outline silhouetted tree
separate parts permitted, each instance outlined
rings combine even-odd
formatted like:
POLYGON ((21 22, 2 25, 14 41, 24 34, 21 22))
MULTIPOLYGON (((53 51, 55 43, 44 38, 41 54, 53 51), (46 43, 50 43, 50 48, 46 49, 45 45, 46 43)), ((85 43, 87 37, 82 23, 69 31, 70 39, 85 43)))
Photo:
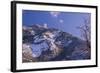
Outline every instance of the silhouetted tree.
POLYGON ((84 23, 83 26, 80 26, 78 27, 82 33, 81 35, 84 39, 86 42, 87 47, 88 49, 91 48, 91 44, 90 46, 91 42, 91 30, 90 21, 88 19, 84 19, 84 23))

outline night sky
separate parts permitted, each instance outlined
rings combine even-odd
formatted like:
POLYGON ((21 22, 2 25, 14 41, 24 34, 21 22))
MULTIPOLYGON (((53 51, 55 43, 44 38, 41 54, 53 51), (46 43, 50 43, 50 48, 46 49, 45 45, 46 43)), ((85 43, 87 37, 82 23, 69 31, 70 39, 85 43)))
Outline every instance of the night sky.
POLYGON ((90 21, 91 15, 90 13, 85 13, 71 12, 60 12, 46 11, 41 11, 27 10, 23 10, 22 15, 22 21, 23 23, 21 24, 29 26, 29 25, 33 25, 36 24, 34 25, 38 24, 42 26, 45 24, 47 24, 48 28, 55 28, 61 30, 65 32, 71 33, 73 35, 82 39, 84 38, 81 37, 81 33, 79 29, 77 29, 77 27, 82 26, 84 23, 84 19, 86 19, 90 21))

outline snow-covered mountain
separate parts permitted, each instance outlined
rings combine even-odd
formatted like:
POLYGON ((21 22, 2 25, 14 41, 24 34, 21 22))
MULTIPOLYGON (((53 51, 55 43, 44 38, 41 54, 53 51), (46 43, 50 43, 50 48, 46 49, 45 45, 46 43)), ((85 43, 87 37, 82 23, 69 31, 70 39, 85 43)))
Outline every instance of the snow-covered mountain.
POLYGON ((29 62, 34 61, 32 62, 48 61, 56 61, 71 60, 79 60, 90 59, 90 54, 86 47, 85 41, 82 40, 66 32, 64 32, 60 30, 53 28, 47 28, 47 26, 45 27, 37 25, 34 25, 30 26, 23 26, 23 51, 22 49, 23 53, 23 62, 29 62), (29 60, 24 60, 27 59, 29 60))

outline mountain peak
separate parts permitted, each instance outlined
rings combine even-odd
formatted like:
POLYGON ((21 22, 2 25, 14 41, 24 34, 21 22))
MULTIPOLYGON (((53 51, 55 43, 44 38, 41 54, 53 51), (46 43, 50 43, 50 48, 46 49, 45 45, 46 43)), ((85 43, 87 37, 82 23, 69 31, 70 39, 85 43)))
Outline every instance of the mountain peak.
MULTIPOLYGON (((48 28, 47 24, 45 24, 42 26, 38 24, 37 25, 27 26, 23 26, 23 43, 24 45, 25 43, 26 47, 28 42, 28 46, 31 48, 33 61, 34 61, 35 58, 35 61, 52 61, 67 60, 73 60, 88 59, 90 58, 88 53, 85 53, 87 52, 82 50, 86 49, 86 46, 85 41, 82 40, 76 37, 69 33, 61 31, 61 30, 53 28, 48 28), (77 46, 77 50, 76 48, 77 46), (74 57, 75 55, 75 59, 74 57), (77 51, 78 50, 80 51, 77 51)), ((23 47, 24 48, 23 52, 26 49, 28 49, 23 47)))

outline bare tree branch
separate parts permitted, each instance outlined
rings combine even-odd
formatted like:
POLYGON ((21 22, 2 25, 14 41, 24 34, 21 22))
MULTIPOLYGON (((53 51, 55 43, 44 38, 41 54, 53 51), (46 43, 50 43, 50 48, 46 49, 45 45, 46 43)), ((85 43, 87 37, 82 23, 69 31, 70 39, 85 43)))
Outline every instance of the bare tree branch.
POLYGON ((83 33, 81 34, 85 41, 86 41, 87 47, 87 48, 91 48, 90 44, 91 42, 91 34, 90 36, 91 32, 90 24, 89 20, 85 19, 84 18, 84 22, 83 26, 76 27, 79 29, 81 29, 79 30, 83 33))

